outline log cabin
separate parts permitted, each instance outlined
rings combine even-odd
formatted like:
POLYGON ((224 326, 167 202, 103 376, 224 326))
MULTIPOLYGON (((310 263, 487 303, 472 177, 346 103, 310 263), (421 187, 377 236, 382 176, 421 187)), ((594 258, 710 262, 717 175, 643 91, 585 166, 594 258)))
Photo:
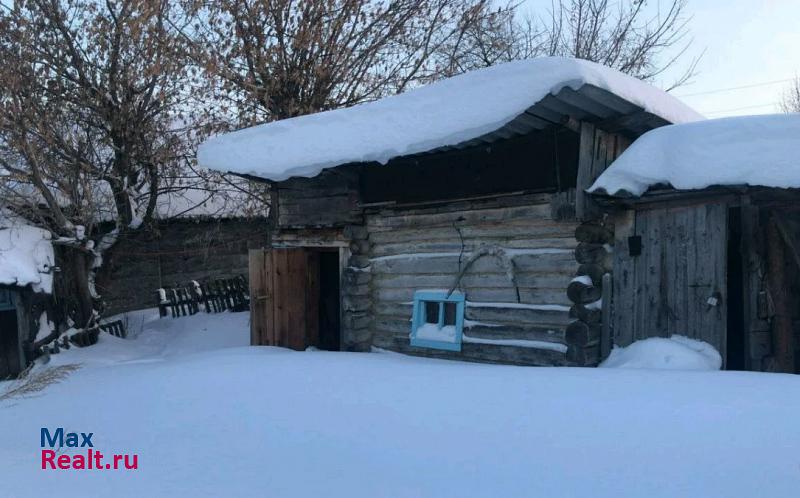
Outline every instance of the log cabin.
POLYGON ((639 339, 677 334, 708 342, 720 352, 725 369, 799 373, 800 365, 795 351, 800 344, 800 168, 795 151, 800 147, 800 115, 766 115, 711 120, 662 128, 641 136, 590 188, 605 215, 591 224, 614 236, 607 247, 612 248, 611 305, 603 331, 610 338, 602 343, 625 346, 639 339))
POLYGON ((703 118, 676 99, 650 85, 600 65, 575 59, 543 58, 505 64, 464 74, 375 102, 261 125, 210 139, 198 149, 199 165, 263 182, 269 185, 271 206, 265 247, 250 251, 251 344, 356 351, 380 348, 410 354, 470 361, 531 365, 596 365, 600 359, 600 321, 605 312, 601 293, 583 284, 589 279, 601 280, 612 264, 611 253, 602 242, 607 228, 580 224, 603 214, 585 190, 630 143, 645 132, 672 123, 694 121, 703 118))

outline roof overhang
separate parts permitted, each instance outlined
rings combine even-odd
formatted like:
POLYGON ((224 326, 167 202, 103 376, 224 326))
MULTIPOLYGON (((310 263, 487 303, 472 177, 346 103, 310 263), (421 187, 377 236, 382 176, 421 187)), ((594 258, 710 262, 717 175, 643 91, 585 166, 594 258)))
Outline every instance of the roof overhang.
POLYGON ((789 206, 800 210, 800 188, 787 188, 741 185, 717 185, 701 189, 689 190, 680 190, 667 187, 655 188, 638 197, 630 195, 617 195, 611 196, 604 193, 595 193, 589 194, 600 206, 609 210, 645 209, 649 206, 660 206, 665 204, 676 205, 684 205, 713 202, 726 202, 732 206, 739 205, 741 199, 746 197, 752 204, 765 205, 789 206))
POLYGON ((549 94, 502 127, 492 132, 462 143, 433 149, 416 155, 442 152, 489 144, 556 126, 564 126, 571 127, 571 123, 586 121, 594 123, 605 131, 622 134, 635 138, 650 130, 670 124, 667 120, 651 113, 609 91, 590 84, 586 84, 575 90, 566 86, 556 94, 549 94))

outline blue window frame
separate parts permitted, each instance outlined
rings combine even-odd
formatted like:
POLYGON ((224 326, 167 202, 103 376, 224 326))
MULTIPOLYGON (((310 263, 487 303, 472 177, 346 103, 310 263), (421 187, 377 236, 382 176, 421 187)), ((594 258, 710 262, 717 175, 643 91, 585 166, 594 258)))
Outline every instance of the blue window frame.
POLYGON ((448 297, 446 291, 416 291, 414 295, 410 341, 412 346, 453 351, 461 351, 465 304, 465 297, 463 293, 454 292, 448 297))

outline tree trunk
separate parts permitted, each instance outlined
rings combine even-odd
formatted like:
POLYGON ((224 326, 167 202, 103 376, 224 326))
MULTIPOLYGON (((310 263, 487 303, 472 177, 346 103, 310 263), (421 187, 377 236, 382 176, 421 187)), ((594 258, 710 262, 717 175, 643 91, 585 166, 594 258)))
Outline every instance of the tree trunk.
POLYGON ((67 250, 72 267, 74 296, 75 304, 73 319, 75 323, 75 328, 85 328, 90 322, 93 315, 94 305, 89 283, 90 267, 91 259, 90 255, 80 250, 74 249, 67 250))

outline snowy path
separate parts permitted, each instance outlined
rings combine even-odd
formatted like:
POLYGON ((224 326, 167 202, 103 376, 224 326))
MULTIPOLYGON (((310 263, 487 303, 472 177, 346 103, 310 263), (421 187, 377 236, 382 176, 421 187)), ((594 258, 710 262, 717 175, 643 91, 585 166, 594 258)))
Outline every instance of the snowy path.
POLYGON ((491 497, 497 496, 572 497, 797 497, 800 472, 800 377, 771 374, 513 367, 471 364, 414 358, 387 353, 369 354, 291 351, 272 348, 236 347, 247 342, 247 315, 243 313, 145 321, 136 339, 123 341, 108 337, 95 347, 56 356, 51 364, 82 362, 84 367, 38 396, 0 404, 0 495, 12 497, 71 496, 182 496, 203 497, 288 496, 491 497), (95 449, 110 453, 138 453, 138 471, 40 470, 40 427, 63 427, 68 431, 93 432, 95 449))

